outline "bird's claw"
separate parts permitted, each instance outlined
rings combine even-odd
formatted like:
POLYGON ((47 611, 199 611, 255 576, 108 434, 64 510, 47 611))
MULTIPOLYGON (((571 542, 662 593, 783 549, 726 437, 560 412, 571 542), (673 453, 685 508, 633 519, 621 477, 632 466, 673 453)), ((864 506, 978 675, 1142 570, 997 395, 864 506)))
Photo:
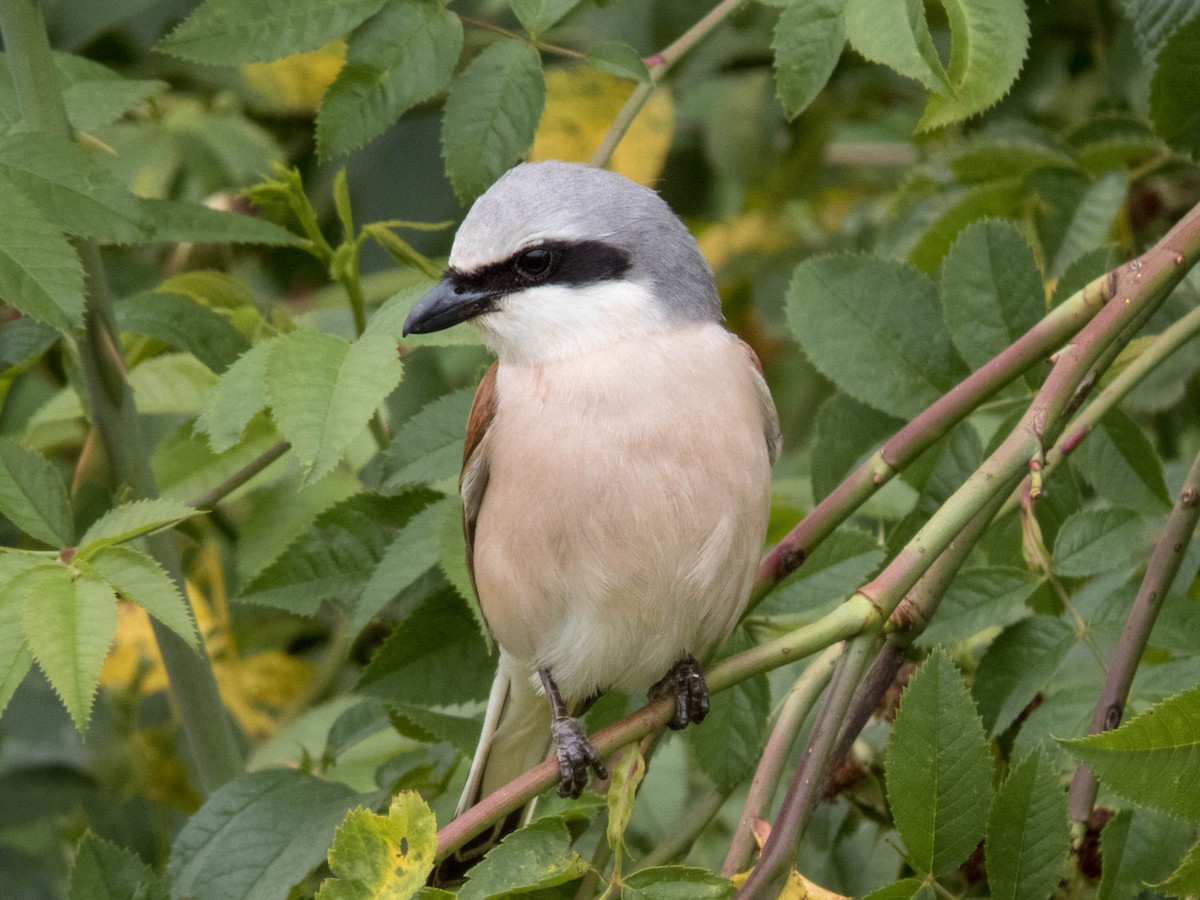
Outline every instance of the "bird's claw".
POLYGON ((600 756, 577 719, 563 716, 554 719, 551 726, 552 735, 554 739, 560 771, 560 780, 557 791, 559 797, 579 798, 589 780, 589 767, 600 779, 607 778, 607 771, 600 756))
POLYGON ((675 702, 675 710, 667 725, 674 730, 681 730, 689 724, 702 722, 709 710, 709 696, 707 686, 697 661, 690 654, 685 656, 675 663, 662 679, 650 689, 649 696, 653 699, 664 697, 673 697, 675 702))

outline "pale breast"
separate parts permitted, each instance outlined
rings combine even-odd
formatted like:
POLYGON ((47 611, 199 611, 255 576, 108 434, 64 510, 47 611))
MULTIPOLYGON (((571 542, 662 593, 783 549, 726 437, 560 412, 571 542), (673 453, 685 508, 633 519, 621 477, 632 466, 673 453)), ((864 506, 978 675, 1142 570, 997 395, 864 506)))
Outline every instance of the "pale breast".
POLYGON ((477 523, 474 564, 481 605, 496 638, 509 653, 532 667, 549 665, 566 699, 578 699, 611 687, 645 688, 683 654, 705 655, 725 636, 743 607, 763 544, 769 503, 769 459, 754 370, 733 337, 716 324, 704 324, 619 343, 600 351, 540 366, 500 365, 496 383, 497 411, 486 438, 488 480, 477 523))

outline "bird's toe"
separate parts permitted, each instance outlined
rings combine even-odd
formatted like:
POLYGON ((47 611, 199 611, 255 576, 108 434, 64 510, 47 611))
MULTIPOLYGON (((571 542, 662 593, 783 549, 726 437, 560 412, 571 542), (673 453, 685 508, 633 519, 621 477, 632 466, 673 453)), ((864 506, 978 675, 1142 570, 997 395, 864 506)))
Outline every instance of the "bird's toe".
POLYGON ((560 772, 560 779, 557 791, 560 797, 578 798, 589 782, 589 768, 600 778, 607 778, 607 772, 601 758, 577 719, 561 716, 553 721, 552 730, 560 772))
POLYGON ((653 699, 669 696, 673 697, 675 702, 675 710, 667 726, 675 730, 683 729, 689 724, 702 722, 709 710, 709 698, 707 686, 699 665, 690 653, 675 663, 662 679, 651 688, 649 696, 653 699))

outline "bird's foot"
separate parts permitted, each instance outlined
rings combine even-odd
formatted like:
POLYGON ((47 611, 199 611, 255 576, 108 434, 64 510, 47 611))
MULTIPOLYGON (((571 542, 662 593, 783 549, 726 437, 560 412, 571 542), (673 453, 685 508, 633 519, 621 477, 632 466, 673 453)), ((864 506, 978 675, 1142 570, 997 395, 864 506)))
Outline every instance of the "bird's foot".
POLYGON ((589 780, 589 767, 600 779, 607 778, 607 771, 602 760, 579 721, 573 717, 561 716, 552 720, 551 729, 555 743, 560 772, 560 780, 557 790, 559 797, 579 798, 589 780))
POLYGON ((673 697, 675 702, 675 710, 672 717, 667 724, 672 730, 681 730, 691 723, 700 723, 709 712, 709 695, 707 686, 697 660, 689 654, 682 658, 672 666, 661 680, 651 687, 649 695, 652 700, 664 697, 673 697))

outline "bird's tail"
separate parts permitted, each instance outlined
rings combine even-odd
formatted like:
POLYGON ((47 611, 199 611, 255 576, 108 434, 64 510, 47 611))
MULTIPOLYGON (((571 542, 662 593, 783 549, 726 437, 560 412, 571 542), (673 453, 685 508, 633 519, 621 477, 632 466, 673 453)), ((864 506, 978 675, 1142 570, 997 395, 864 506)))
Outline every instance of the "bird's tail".
MULTIPOLYGON (((456 817, 547 757, 551 742, 549 702, 536 691, 528 679, 510 672, 503 655, 490 695, 481 735, 469 772, 465 788, 455 813, 456 817)), ((532 809, 532 802, 508 815, 500 824, 479 836, 442 862, 434 873, 433 882, 437 884, 452 884, 461 879, 467 870, 506 835, 524 823, 532 809)))

